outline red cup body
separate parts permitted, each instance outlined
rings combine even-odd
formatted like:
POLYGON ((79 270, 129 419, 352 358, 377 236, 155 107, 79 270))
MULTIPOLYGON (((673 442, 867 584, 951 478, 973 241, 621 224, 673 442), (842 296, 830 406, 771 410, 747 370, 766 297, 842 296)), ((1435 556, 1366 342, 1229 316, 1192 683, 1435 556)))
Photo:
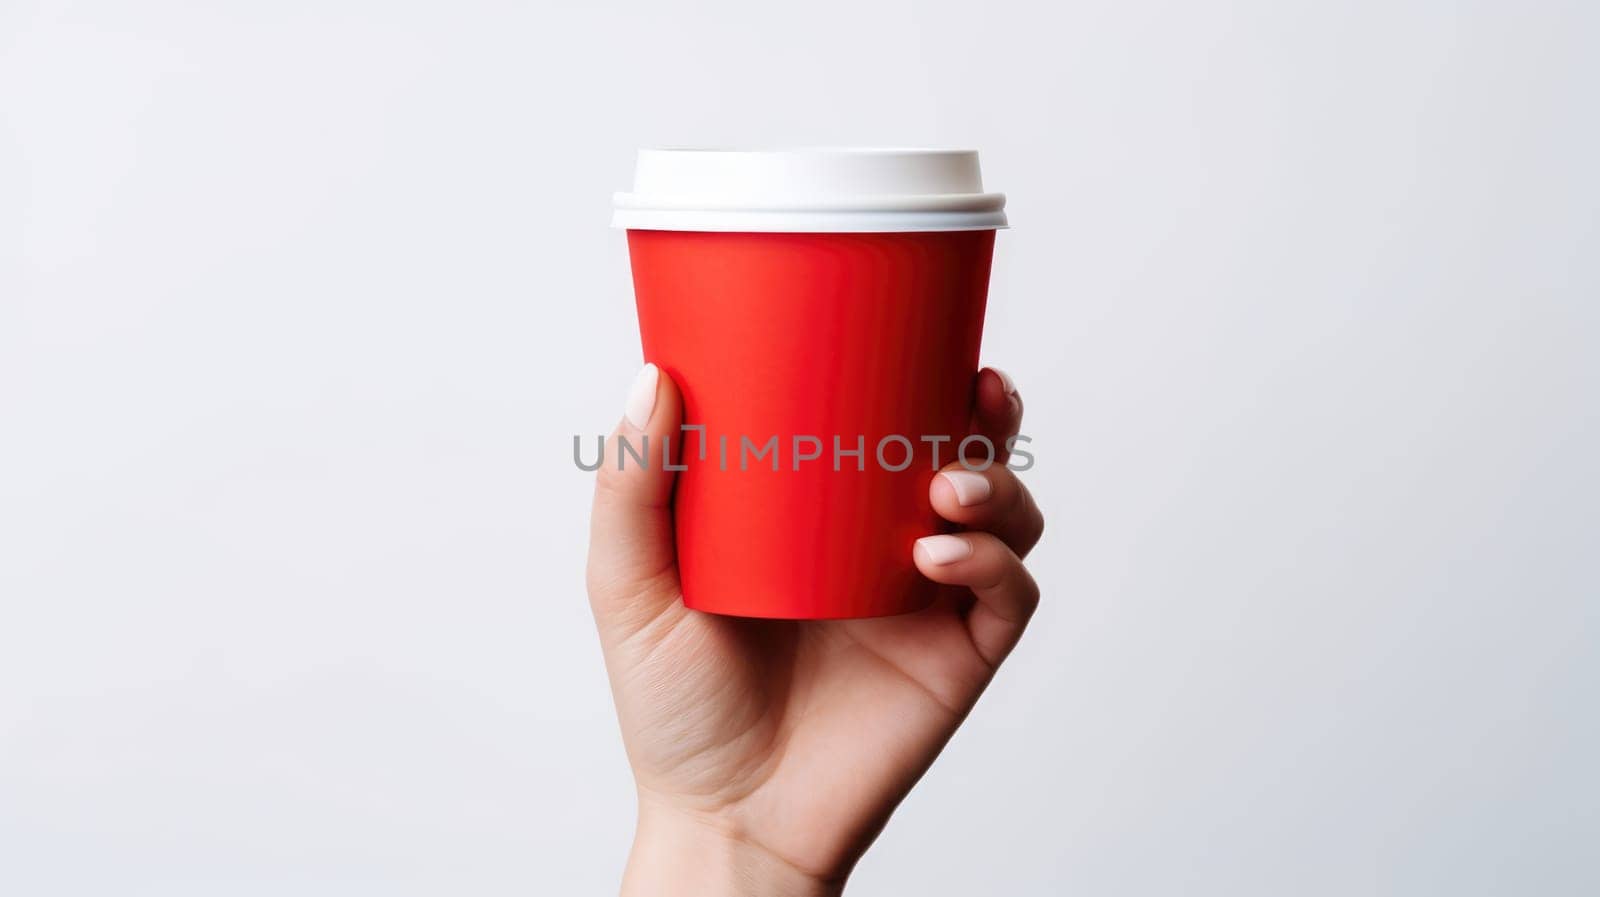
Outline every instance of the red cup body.
MULTIPOLYGON (((919 610, 933 601, 939 587, 916 571, 911 554, 916 538, 950 529, 931 509, 927 491, 938 466, 950 463, 969 428, 994 238, 993 230, 915 233, 733 233, 629 230, 628 238, 644 355, 672 377, 683 395, 685 423, 706 429, 681 433, 672 461, 688 468, 678 473, 674 502, 679 574, 687 607, 743 617, 814 619, 880 616, 919 610)), ((660 448, 651 445, 651 463, 661 464, 660 448)))

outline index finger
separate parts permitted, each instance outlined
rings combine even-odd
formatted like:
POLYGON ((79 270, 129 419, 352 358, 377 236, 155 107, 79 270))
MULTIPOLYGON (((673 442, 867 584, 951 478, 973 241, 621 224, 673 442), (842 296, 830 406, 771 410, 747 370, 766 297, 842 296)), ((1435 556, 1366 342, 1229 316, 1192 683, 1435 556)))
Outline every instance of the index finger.
MULTIPOLYGON (((1007 445, 1010 438, 1018 434, 1023 414, 1022 400, 1011 378, 993 366, 980 370, 977 379, 971 425, 971 432, 987 439, 994 449, 994 461, 1004 463, 1008 457, 1007 445)), ((965 456, 968 460, 982 462, 983 458, 973 455, 976 450, 970 449, 965 456)))

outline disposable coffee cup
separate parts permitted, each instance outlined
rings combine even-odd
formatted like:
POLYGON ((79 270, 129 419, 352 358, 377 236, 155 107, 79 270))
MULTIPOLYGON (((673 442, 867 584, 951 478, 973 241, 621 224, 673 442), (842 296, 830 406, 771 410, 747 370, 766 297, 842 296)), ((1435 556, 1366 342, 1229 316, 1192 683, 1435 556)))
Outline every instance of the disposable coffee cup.
MULTIPOLYGON (((930 605, 941 588, 918 573, 911 558, 915 539, 951 529, 931 508, 927 491, 939 466, 950 463, 969 431, 995 231, 1006 226, 1003 194, 984 193, 976 152, 910 149, 744 151, 678 149, 640 151, 632 191, 615 196, 613 227, 626 229, 644 357, 672 376, 683 396, 685 425, 670 461, 678 471, 674 504, 679 574, 687 607, 741 617, 800 619, 858 618, 911 612, 930 605)), ((664 463, 654 445, 646 463, 664 463)))

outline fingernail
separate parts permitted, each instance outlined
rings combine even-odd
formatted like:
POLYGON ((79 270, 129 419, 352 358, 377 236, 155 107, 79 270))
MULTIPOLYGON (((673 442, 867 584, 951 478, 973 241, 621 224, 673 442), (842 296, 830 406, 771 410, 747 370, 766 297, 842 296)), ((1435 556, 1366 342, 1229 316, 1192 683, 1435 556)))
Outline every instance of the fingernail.
POLYGON ((987 501, 992 496, 993 488, 988 478, 977 472, 963 470, 942 472, 938 475, 944 479, 953 487, 959 506, 968 507, 987 501))
POLYGON ((935 535, 917 539, 916 549, 921 551, 924 559, 935 565, 946 565, 963 559, 972 554, 972 546, 966 539, 953 535, 935 535))
POLYGON ((1009 396, 1016 394, 1017 390, 1013 380, 1005 372, 998 368, 992 366, 988 368, 999 377, 1005 394, 1009 396))
POLYGON ((653 363, 647 363, 641 370, 630 388, 625 407, 625 416, 629 423, 641 430, 645 428, 651 417, 656 398, 659 370, 653 363))

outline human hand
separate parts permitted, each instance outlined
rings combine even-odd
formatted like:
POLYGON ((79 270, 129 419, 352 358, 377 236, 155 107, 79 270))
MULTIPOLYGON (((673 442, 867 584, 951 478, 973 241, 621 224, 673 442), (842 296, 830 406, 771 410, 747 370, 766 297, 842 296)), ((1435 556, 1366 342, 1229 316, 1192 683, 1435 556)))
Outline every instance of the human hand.
MULTIPOLYGON (((977 473, 955 463, 933 478, 930 489, 933 508, 965 531, 919 539, 912 554, 919 571, 948 588, 928 610, 894 617, 831 621, 750 620, 702 613, 683 607, 676 570, 671 504, 673 473, 659 465, 601 465, 592 512, 588 588, 638 795, 638 823, 622 889, 624 894, 838 894, 853 866, 965 717, 1021 634, 1039 599, 1038 589, 1020 560, 1038 542, 1044 523, 1028 491, 1002 462, 977 473)), ((648 435, 651 444, 678 437, 682 409, 676 385, 651 364, 636 379, 624 419, 610 437, 606 457, 617 457, 617 437, 648 435)), ((1008 378, 991 368, 978 374, 972 431, 989 437, 1003 462, 1006 442, 1019 428, 1023 405, 1008 378)))

